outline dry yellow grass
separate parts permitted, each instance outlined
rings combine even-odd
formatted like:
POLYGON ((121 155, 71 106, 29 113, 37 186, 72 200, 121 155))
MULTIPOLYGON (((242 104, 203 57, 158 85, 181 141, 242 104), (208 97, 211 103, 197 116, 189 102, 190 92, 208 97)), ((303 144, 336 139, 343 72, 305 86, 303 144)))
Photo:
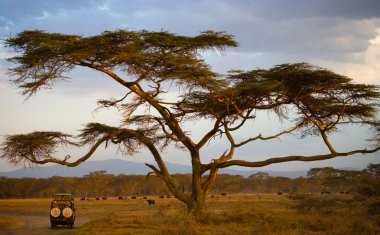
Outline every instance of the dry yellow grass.
MULTIPOLYGON (((156 199, 156 205, 150 207, 144 199, 126 200, 109 199, 105 201, 82 201, 76 200, 77 214, 77 221, 86 217, 86 222, 82 224, 77 224, 75 229, 65 231, 65 233, 80 234, 182 234, 186 235, 205 234, 302 234, 380 234, 380 215, 371 215, 362 207, 362 203, 352 200, 351 196, 333 195, 326 196, 316 195, 294 200, 284 195, 233 195, 225 197, 221 196, 207 199, 205 214, 199 218, 192 218, 185 214, 185 207, 175 199, 156 199)), ((11 229, 16 232, 20 227, 11 227, 9 223, 21 223, 16 214, 21 213, 32 215, 38 215, 48 218, 49 200, 0 200, 0 220, 6 217, 9 222, 4 229, 11 229)), ((61 230, 51 232, 63 232, 61 230)), ((46 224, 44 228, 50 225, 46 224)))
POLYGON ((12 217, 0 216, 0 231, 12 229, 16 229, 22 227, 24 224, 24 222, 19 219, 13 218, 12 217))

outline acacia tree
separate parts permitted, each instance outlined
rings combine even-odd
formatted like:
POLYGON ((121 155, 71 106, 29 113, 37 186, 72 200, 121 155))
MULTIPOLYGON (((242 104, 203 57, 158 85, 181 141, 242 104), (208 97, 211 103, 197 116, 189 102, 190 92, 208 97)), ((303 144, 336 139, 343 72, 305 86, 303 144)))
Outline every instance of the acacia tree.
POLYGON ((16 65, 10 69, 14 84, 23 89, 23 94, 29 97, 45 87, 52 87, 57 80, 68 79, 68 72, 78 66, 98 71, 125 88, 125 97, 97 101, 101 107, 115 107, 124 114, 121 126, 113 126, 97 123, 88 123, 77 137, 61 132, 35 132, 27 134, 8 135, 2 145, 2 157, 14 164, 27 163, 37 164, 54 163, 74 167, 87 160, 102 145, 117 145, 125 155, 132 154, 141 148, 148 148, 157 165, 145 164, 159 177, 164 181, 169 189, 178 199, 186 204, 189 213, 194 214, 202 212, 207 193, 215 181, 219 169, 233 166, 260 167, 276 163, 295 161, 315 161, 360 154, 372 153, 380 150, 379 123, 376 119, 380 97, 377 86, 352 83, 350 79, 322 68, 305 63, 278 65, 270 69, 257 69, 250 71, 234 71, 224 75, 213 72, 209 65, 202 59, 202 52, 210 50, 223 51, 229 47, 236 47, 238 44, 231 35, 221 32, 207 31, 193 37, 176 35, 168 32, 134 31, 105 31, 101 35, 87 37, 75 35, 68 35, 38 31, 24 31, 6 40, 6 45, 19 54, 8 60, 16 65), (297 155, 273 157, 263 161, 244 161, 233 158, 235 150, 255 141, 271 140, 291 133, 298 133, 302 137, 311 136, 320 136, 323 143, 327 146, 325 154, 302 156, 297 155), (350 124, 370 125, 375 131, 370 149, 351 149, 343 152, 335 150, 328 137, 341 126, 350 124), (187 152, 192 164, 191 192, 184 192, 173 179, 168 170, 163 159, 163 149, 169 146, 175 146, 187 152), (257 111, 270 110, 280 119, 287 120, 292 125, 273 135, 265 136, 260 134, 242 141, 237 141, 236 132, 248 123, 255 120, 257 111), (230 145, 210 162, 202 162, 200 152, 209 141, 213 141, 217 137, 224 137, 230 145), (88 153, 69 162, 69 156, 63 157, 54 156, 61 145, 90 145, 88 153), (184 122, 196 122, 201 120, 207 120, 212 123, 207 130, 203 130, 204 136, 197 141, 184 128, 184 122), (174 87, 178 87, 181 93, 176 100, 165 99, 165 93, 174 87), (140 107, 146 106, 151 111, 142 113, 140 107))

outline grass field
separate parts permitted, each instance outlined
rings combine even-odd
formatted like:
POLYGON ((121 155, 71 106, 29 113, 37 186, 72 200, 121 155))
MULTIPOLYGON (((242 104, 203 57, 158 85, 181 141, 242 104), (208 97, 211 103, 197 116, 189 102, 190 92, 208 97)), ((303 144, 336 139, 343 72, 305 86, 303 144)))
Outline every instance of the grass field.
POLYGON ((148 197, 156 201, 155 205, 149 206, 145 200, 141 198, 136 200, 119 200, 112 198, 101 201, 81 201, 76 198, 77 217, 74 229, 58 228, 51 231, 49 220, 49 209, 50 199, 14 199, 0 200, 0 234, 117 234, 160 234, 164 235, 177 234, 189 235, 194 234, 328 234, 380 234, 380 214, 371 213, 365 202, 353 200, 351 195, 336 195, 298 195, 294 196, 282 195, 235 195, 214 197, 207 200, 205 214, 199 218, 192 218, 185 214, 185 207, 176 199, 159 199, 155 197, 148 197))

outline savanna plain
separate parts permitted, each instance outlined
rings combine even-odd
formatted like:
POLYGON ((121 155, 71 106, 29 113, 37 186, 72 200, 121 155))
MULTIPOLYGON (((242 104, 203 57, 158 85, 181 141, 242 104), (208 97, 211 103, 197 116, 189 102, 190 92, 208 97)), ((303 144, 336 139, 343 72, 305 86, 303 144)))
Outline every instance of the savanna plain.
POLYGON ((76 208, 76 221, 73 229, 62 227, 50 229, 49 213, 50 199, 0 199, 0 234, 140 234, 160 234, 164 235, 177 234, 189 235, 204 234, 324 234, 380 234, 380 216, 374 206, 378 204, 370 201, 357 201, 353 195, 336 193, 327 195, 315 194, 256 194, 216 195, 207 199, 206 206, 204 214, 198 217, 192 217, 186 214, 184 205, 174 198, 167 198, 161 199, 156 196, 147 197, 155 200, 155 205, 148 205, 147 200, 142 198, 119 200, 115 198, 108 198, 108 200, 96 200, 82 201, 75 198, 76 208))

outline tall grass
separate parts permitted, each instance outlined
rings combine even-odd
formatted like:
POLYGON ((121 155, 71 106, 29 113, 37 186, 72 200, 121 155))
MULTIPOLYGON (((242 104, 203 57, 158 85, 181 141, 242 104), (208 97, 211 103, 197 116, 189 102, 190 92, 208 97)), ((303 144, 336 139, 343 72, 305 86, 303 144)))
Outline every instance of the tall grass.
MULTIPOLYGON (((70 232, 74 234, 127 234, 186 235, 231 234, 235 235, 240 234, 323 234, 380 234, 380 215, 372 212, 366 205, 371 202, 356 201, 349 195, 339 195, 301 195, 289 197, 285 195, 235 195, 223 197, 208 198, 205 212, 202 216, 194 218, 185 213, 185 207, 175 199, 156 199, 156 205, 150 206, 142 199, 120 201, 112 198, 106 201, 77 201, 77 216, 88 217, 90 221, 70 232)), ((48 201, 34 202, 23 200, 16 201, 0 200, 0 216, 5 216, 10 209, 24 212, 31 209, 25 209, 33 205, 46 208, 48 201)), ((42 212, 41 208, 35 210, 42 212)))

